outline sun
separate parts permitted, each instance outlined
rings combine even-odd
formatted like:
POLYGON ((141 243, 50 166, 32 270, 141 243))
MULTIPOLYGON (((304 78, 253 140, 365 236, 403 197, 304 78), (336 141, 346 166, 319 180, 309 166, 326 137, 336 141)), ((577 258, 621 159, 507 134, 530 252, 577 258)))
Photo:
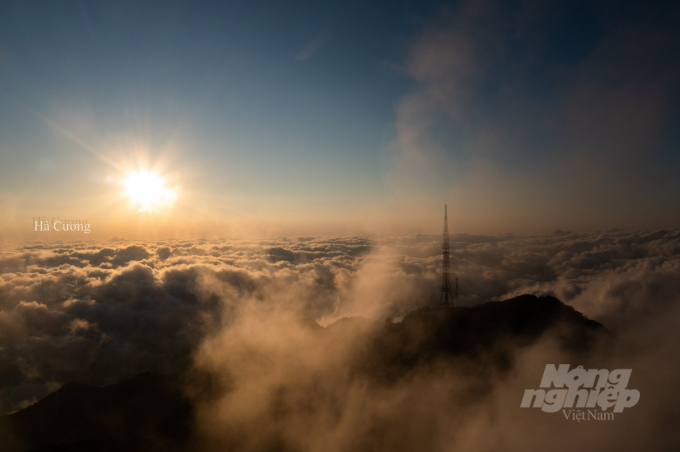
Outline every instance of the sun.
POLYGON ((123 183, 125 188, 125 194, 138 209, 140 211, 156 211, 172 205, 175 201, 177 197, 177 193, 176 189, 168 188, 165 182, 157 173, 144 170, 128 173, 123 183))

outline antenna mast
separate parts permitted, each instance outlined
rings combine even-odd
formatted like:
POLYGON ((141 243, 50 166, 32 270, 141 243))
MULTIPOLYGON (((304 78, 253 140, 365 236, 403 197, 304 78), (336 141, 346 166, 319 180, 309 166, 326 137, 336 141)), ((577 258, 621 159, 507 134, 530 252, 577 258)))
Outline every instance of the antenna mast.
POLYGON ((449 261, 450 249, 449 240, 448 223, 447 206, 445 203, 445 212, 443 238, 443 283, 440 301, 440 306, 450 306, 452 301, 457 304, 457 300, 452 297, 451 289, 449 267, 449 261))

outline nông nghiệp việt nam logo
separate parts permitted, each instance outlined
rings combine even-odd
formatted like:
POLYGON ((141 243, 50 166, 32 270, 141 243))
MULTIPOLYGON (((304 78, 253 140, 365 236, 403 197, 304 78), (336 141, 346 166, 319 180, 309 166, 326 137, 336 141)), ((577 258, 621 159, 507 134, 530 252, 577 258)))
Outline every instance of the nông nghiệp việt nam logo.
POLYGON ((586 420, 614 420, 614 413, 621 413, 627 408, 635 406, 639 402, 640 394, 638 390, 627 388, 633 369, 617 369, 610 371, 606 369, 584 369, 582 365, 569 370, 570 364, 560 364, 558 368, 553 364, 547 364, 538 389, 526 389, 521 404, 521 408, 539 408, 546 413, 554 413, 561 410, 566 418, 577 421, 586 420))

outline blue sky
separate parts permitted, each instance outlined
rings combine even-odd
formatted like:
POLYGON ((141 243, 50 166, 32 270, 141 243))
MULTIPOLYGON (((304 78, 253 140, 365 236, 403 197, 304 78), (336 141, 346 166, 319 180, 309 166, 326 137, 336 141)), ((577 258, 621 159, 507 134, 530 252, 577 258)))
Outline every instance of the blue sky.
POLYGON ((0 12, 0 181, 4 209, 18 225, 29 215, 68 215, 96 217, 112 231, 138 220, 119 203, 116 178, 140 162, 156 168, 183 189, 175 214, 207 218, 215 227, 237 218, 250 225, 267 224, 262 233, 322 232, 327 225, 343 224, 342 231, 367 232, 389 226, 404 232, 439 228, 440 206, 445 198, 459 215, 453 226, 468 232, 527 232, 554 228, 677 227, 678 215, 670 211, 680 198, 678 183, 678 39, 673 25, 678 17, 678 7, 637 3, 469 2, 455 3, 425 2, 248 3, 210 2, 3 2, 0 12))

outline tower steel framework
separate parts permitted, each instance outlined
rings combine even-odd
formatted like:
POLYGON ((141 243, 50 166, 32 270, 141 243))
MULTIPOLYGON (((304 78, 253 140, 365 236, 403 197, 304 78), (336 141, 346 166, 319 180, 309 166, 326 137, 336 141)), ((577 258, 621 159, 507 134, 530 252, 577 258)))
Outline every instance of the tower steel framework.
POLYGON ((448 221, 447 206, 445 203, 444 231, 443 232, 443 283, 440 301, 440 306, 457 306, 458 290, 458 280, 456 277, 456 295, 454 299, 451 289, 450 274, 449 268, 450 250, 448 226, 448 221))

